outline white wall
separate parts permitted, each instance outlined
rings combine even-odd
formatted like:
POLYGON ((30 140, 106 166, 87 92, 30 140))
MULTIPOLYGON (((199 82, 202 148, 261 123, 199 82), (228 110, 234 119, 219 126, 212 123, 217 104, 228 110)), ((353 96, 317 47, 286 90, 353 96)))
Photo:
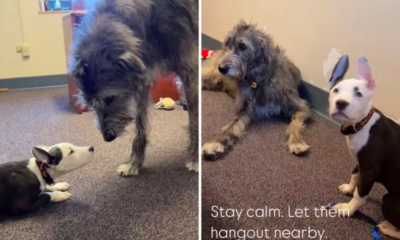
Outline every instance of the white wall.
POLYGON ((305 80, 321 88, 326 89, 327 81, 323 73, 323 64, 332 48, 338 49, 342 54, 349 54, 351 62, 347 77, 355 77, 357 56, 364 55, 369 61, 377 86, 377 92, 374 98, 374 104, 386 114, 400 116, 400 76, 399 72, 400 66, 400 0, 394 0, 297 0, 254 0, 250 1, 240 0, 202 0, 202 32, 219 40, 223 40, 225 35, 240 18, 257 23, 260 28, 264 29, 274 37, 277 43, 285 48, 289 56, 301 70, 305 80))
POLYGON ((66 66, 63 34, 62 25, 62 18, 65 13, 49 14, 38 14, 39 10, 39 4, 38 0, 20 0, 21 4, 21 15, 23 22, 25 42, 30 48, 30 57, 27 59, 23 59, 22 54, 16 52, 16 46, 23 44, 21 24, 19 17, 18 4, 17 0, 0 0, 0 80, 10 78, 64 74, 66 73, 66 66))

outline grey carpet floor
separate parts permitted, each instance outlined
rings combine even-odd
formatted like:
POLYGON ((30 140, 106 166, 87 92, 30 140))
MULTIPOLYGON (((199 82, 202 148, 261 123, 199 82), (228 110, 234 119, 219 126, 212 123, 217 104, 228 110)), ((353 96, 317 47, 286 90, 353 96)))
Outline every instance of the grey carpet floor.
MULTIPOLYGON (((339 132, 339 127, 333 123, 315 114, 305 133, 306 140, 311 146, 309 154, 303 157, 298 157, 291 154, 286 150, 285 141, 285 131, 287 123, 276 121, 260 122, 250 127, 245 135, 223 159, 215 162, 202 161, 202 211, 203 239, 211 239, 211 229, 217 230, 226 229, 269 229, 270 239, 279 239, 273 238, 275 230, 312 228, 325 231, 323 239, 349 240, 354 239, 372 239, 371 235, 372 225, 362 217, 345 218, 316 217, 313 211, 309 213, 310 217, 289 218, 287 212, 289 205, 292 209, 305 207, 312 209, 334 202, 347 202, 352 198, 340 194, 336 189, 340 184, 348 182, 354 165, 348 153, 344 137, 339 132), (225 209, 254 209, 267 207, 281 210, 283 217, 248 218, 243 216, 239 219, 216 217, 213 206, 223 207, 225 209)), ((202 91, 202 136, 203 142, 209 140, 226 124, 234 117, 234 105, 231 99, 222 93, 202 91)), ((382 195, 386 192, 381 185, 375 185, 370 197, 360 210, 377 220, 383 220, 380 208, 382 195)), ((305 236, 301 238, 290 237, 285 239, 320 239, 305 236)))
POLYGON ((83 168, 62 177, 59 181, 68 181, 71 185, 72 200, 60 203, 52 203, 36 212, 20 217, 11 218, 5 217, 0 218, 0 240, 40 239, 44 240, 67 239, 93 239, 99 240, 108 239, 198 239, 198 175, 187 171, 184 165, 187 159, 186 149, 188 140, 187 131, 188 120, 187 113, 178 106, 174 111, 150 111, 151 130, 144 171, 138 177, 124 178, 118 176, 116 170, 119 164, 125 161, 130 154, 131 134, 120 138, 111 143, 105 143, 93 123, 93 114, 88 112, 81 115, 74 113, 68 102, 67 87, 49 89, 31 90, 0 93, 0 163, 30 158, 30 147, 37 145, 50 145, 60 142, 69 142, 79 145, 95 145, 95 160, 83 168))

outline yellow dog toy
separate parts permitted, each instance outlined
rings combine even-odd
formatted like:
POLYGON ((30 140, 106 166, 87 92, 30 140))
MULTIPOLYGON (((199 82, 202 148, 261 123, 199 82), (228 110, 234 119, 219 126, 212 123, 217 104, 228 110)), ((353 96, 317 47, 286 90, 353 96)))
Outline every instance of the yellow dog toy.
POLYGON ((170 110, 174 109, 175 103, 173 99, 169 98, 160 98, 160 100, 156 105, 155 103, 155 108, 158 109, 163 109, 170 110))

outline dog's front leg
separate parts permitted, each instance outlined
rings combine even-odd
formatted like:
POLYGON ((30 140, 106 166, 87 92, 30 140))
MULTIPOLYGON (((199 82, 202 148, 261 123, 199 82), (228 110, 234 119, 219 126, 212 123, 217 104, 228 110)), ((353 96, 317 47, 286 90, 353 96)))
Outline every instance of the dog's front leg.
POLYGON ((297 104, 299 110, 293 114, 292 118, 286 133, 288 138, 287 143, 290 152, 297 155, 303 154, 307 152, 310 146, 304 141, 303 136, 303 131, 305 127, 305 123, 311 116, 311 111, 308 107, 304 100, 302 100, 297 104))
POLYGON ((363 174, 361 171, 359 175, 359 180, 356 188, 354 191, 353 197, 351 201, 347 203, 341 203, 334 206, 333 209, 337 209, 340 216, 348 217, 353 215, 355 211, 359 209, 365 202, 371 190, 376 179, 376 175, 375 173, 371 174, 363 174))
POLYGON ((199 107, 198 100, 198 74, 197 63, 192 65, 197 66, 186 72, 181 72, 182 79, 184 83, 186 96, 187 96, 187 100, 189 117, 189 136, 190 134, 189 150, 188 148, 190 160, 186 164, 187 169, 190 171, 198 172, 198 157, 199 159, 198 152, 198 147, 199 149, 198 142, 199 138, 198 131, 198 117, 199 113, 198 111, 199 107))
POLYGON ((214 139, 204 144, 202 148, 203 154, 205 159, 213 161, 218 159, 224 154, 226 150, 233 146, 236 141, 245 131, 246 127, 250 124, 251 120, 251 107, 247 102, 243 102, 234 120, 230 123, 222 128, 221 132, 216 135, 214 139))
POLYGON ((57 183, 53 185, 47 185, 45 188, 46 191, 65 191, 69 189, 71 185, 66 182, 59 182, 61 183, 57 183))
POLYGON ((123 164, 118 167, 117 172, 122 176, 127 176, 138 175, 139 171, 143 164, 145 156, 145 152, 147 144, 147 125, 148 121, 147 116, 147 102, 144 101, 148 99, 147 96, 142 96, 142 100, 138 100, 138 106, 135 121, 136 130, 135 137, 132 144, 132 151, 129 162, 123 164))
POLYGON ((353 195, 354 192, 358 183, 359 179, 359 171, 358 166, 356 166, 353 171, 351 177, 350 182, 347 184, 343 184, 338 187, 339 191, 344 194, 347 195, 353 195))

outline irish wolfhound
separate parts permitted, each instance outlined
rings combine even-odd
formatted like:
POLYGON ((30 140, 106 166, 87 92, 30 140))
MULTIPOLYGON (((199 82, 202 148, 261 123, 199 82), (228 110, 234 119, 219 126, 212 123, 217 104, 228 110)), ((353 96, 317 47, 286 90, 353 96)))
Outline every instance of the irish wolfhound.
POLYGON ((136 132, 132 147, 132 153, 128 162, 119 166, 117 170, 122 176, 137 175, 143 164, 147 142, 147 109, 149 101, 149 89, 155 82, 155 75, 169 71, 177 73, 182 79, 188 101, 190 142, 189 152, 190 160, 186 166, 191 170, 197 171, 198 165, 198 54, 198 0, 102 0, 84 20, 75 37, 70 71, 76 80, 81 93, 80 97, 84 104, 93 109, 96 115, 99 128, 105 141, 111 142, 124 132, 126 126, 134 120, 136 127, 136 132))
POLYGON ((227 125, 210 141, 203 145, 203 154, 206 160, 214 160, 218 158, 228 149, 233 146, 234 142, 244 133, 245 129, 253 120, 265 118, 280 117, 291 121, 287 130, 288 139, 287 144, 290 152, 298 155, 308 151, 309 146, 303 139, 303 130, 305 123, 311 116, 311 112, 305 100, 299 97, 298 88, 301 82, 301 72, 285 55, 283 50, 274 44, 271 37, 265 33, 256 29, 256 26, 241 21, 227 36, 223 44, 223 48, 203 64, 202 73, 203 89, 224 91, 237 100, 237 113, 233 121, 227 125))

